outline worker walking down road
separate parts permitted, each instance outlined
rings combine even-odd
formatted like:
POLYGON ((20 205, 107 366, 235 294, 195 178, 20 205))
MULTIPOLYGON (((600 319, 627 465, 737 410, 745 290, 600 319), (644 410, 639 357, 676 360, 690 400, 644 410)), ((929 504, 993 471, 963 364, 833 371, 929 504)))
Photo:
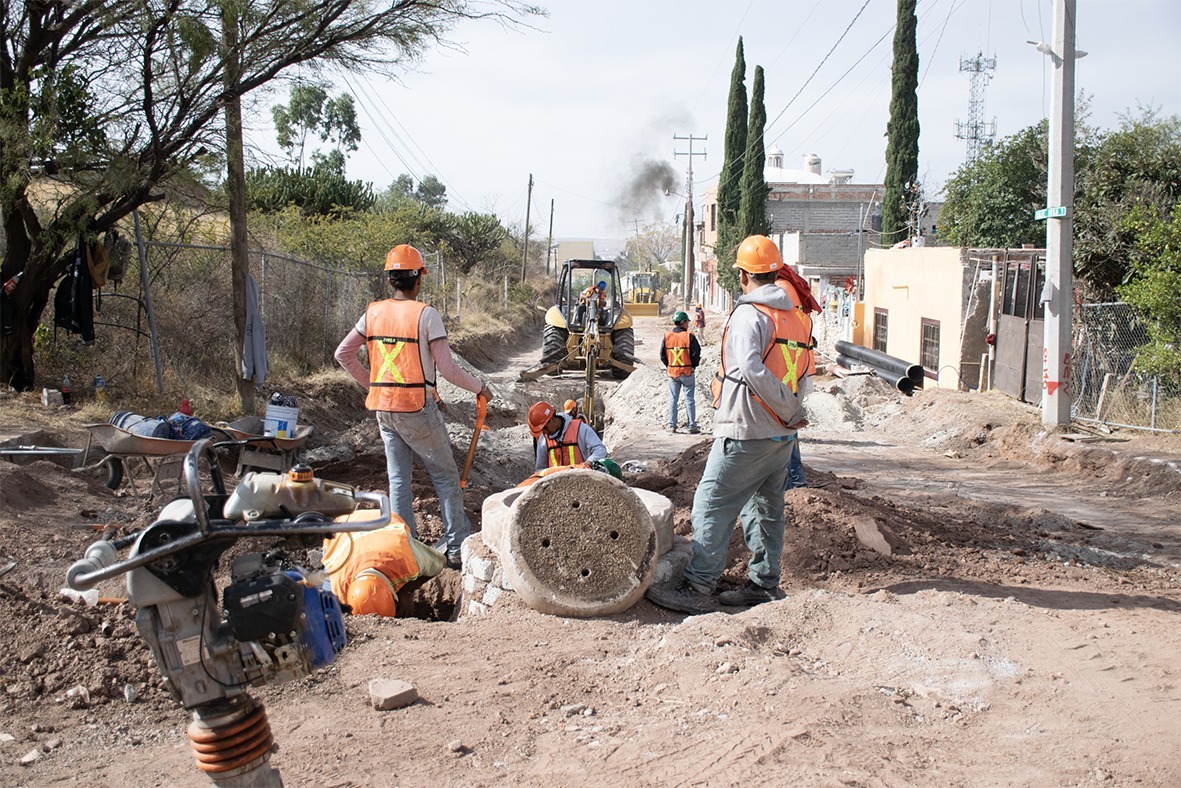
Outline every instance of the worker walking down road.
POLYGON ((440 501, 447 566, 460 568, 460 546, 471 530, 465 513, 459 477, 448 434, 437 404, 436 373, 461 388, 492 399, 494 395, 486 383, 466 372, 454 362, 441 316, 436 309, 418 300, 426 270, 420 251, 404 243, 390 250, 384 266, 394 293, 391 298, 371 303, 356 325, 342 341, 333 356, 367 390, 366 407, 375 412, 385 448, 392 510, 403 519, 416 539, 418 535, 412 504, 411 480, 414 454, 418 455, 431 478, 440 501), (357 352, 363 345, 368 349, 369 370, 358 361, 357 352))
POLYGON ((692 511, 693 555, 678 586, 649 588, 648 599, 663 607, 695 615, 714 609, 712 593, 725 567, 729 538, 739 516, 750 555, 747 586, 720 594, 717 600, 726 605, 752 605, 785 597, 779 585, 784 533, 783 488, 798 421, 802 418, 801 401, 796 392, 801 351, 810 342, 787 293, 775 285, 775 274, 783 264, 780 252, 770 239, 756 235, 744 239, 736 254, 742 293, 723 330, 721 366, 713 382, 715 438, 695 495, 692 511))
POLYGON ((673 316, 674 330, 666 333, 662 341, 659 353, 661 363, 665 365, 669 378, 669 411, 666 429, 677 433, 678 425, 678 404, 682 391, 684 392, 688 434, 699 434, 696 416, 695 389, 695 369, 700 363, 701 348, 696 338, 688 329, 689 317, 685 311, 677 311, 673 316))
POLYGON ((607 458, 607 449, 593 429, 584 420, 571 418, 567 413, 558 412, 551 403, 543 401, 533 404, 528 413, 528 424, 536 443, 535 471, 562 466, 576 466, 607 458))

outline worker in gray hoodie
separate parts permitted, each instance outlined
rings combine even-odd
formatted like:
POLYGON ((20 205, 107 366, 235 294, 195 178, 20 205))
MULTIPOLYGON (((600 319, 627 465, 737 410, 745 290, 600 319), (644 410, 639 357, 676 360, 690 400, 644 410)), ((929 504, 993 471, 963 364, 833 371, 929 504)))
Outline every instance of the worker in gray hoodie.
POLYGON ((723 333, 721 366, 711 386, 714 397, 714 441, 695 494, 692 512, 693 556, 680 582, 671 587, 652 587, 646 594, 655 604, 692 615, 714 610, 713 590, 724 569, 729 539, 737 519, 741 518, 745 541, 752 554, 746 587, 721 593, 717 600, 726 605, 752 605, 785 597, 779 585, 785 525, 783 491, 797 425, 805 419, 798 383, 807 374, 806 352, 811 344, 810 328, 801 321, 787 293, 775 285, 776 273, 783 263, 779 249, 764 235, 746 237, 738 249, 736 265, 743 294, 730 315, 723 333))

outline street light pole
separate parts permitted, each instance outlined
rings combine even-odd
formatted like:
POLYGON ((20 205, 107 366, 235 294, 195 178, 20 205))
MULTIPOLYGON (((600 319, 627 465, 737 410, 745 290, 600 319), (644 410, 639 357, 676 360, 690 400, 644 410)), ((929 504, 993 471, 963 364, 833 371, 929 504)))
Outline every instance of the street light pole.
POLYGON ((688 152, 674 151, 674 156, 687 156, 688 160, 684 235, 685 251, 683 299, 683 307, 687 310, 691 300, 694 282, 693 217, 693 186, 692 163, 694 155, 707 156, 705 151, 693 151, 693 142, 707 140, 708 136, 696 137, 691 133, 687 135, 674 135, 674 140, 686 140, 688 144, 688 152))
POLYGON ((1043 425, 1067 425, 1071 420, 1070 368, 1073 277, 1072 248, 1072 221, 1074 186, 1074 121, 1076 0, 1055 0, 1052 49, 1048 54, 1055 63, 1048 130, 1048 167, 1046 253, 1046 283, 1040 300, 1045 304, 1044 329, 1042 419, 1043 425))

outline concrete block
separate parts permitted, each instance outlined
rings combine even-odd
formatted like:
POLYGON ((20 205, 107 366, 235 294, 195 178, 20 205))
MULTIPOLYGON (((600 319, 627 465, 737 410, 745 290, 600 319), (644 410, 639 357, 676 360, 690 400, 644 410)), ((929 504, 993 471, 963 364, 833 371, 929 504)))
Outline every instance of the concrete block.
POLYGON ((470 555, 464 563, 465 574, 469 574, 484 582, 492 581, 495 570, 495 563, 488 558, 475 555, 470 555))
POLYGON ((692 558, 692 542, 684 537, 674 535, 672 547, 657 559, 655 568, 651 582, 651 586, 671 585, 677 582, 682 578, 684 570, 692 558))
POLYGON ((492 607, 497 601, 505 592, 504 590, 495 586, 490 585, 486 587, 481 600, 483 604, 492 607))
POLYGON ((485 614, 488 610, 487 606, 477 601, 471 600, 468 604, 466 613, 467 615, 478 616, 485 614))
POLYGON ((474 575, 464 572, 462 579, 462 585, 464 593, 471 596, 477 596, 482 593, 486 583, 474 575))
POLYGON ((376 710, 389 710, 401 708, 411 705, 418 700, 419 695, 415 687, 407 682, 401 680, 385 679, 372 679, 369 684, 369 691, 371 703, 376 710))
POLYGON ((673 531, 673 505, 670 499, 658 493, 640 488, 630 488, 639 497, 652 519, 657 538, 657 555, 662 555, 672 547, 673 531))

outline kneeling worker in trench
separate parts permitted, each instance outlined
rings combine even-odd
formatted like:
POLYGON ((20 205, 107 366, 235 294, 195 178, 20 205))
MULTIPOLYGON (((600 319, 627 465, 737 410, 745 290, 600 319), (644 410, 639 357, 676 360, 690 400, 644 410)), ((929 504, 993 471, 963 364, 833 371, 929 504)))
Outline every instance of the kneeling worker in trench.
POLYGON ((593 429, 582 418, 573 418, 567 413, 558 412, 551 403, 543 401, 533 404, 528 413, 528 424, 535 441, 535 471, 544 471, 551 468, 578 466, 589 467, 589 463, 607 458, 607 449, 593 429))
POLYGON ((798 384, 808 365, 800 363, 812 340, 787 293, 775 285, 777 271, 784 265, 780 252, 770 239, 757 235, 744 239, 736 254, 742 293, 724 328, 720 368, 713 382, 714 440, 694 498, 692 512, 693 556, 677 586, 649 588, 646 597, 660 606, 694 615, 714 610, 712 593, 725 567, 729 538, 740 516, 745 540, 751 554, 746 586, 719 594, 721 604, 745 606, 785 598, 779 585, 785 526, 783 490, 797 429, 806 419, 798 384))

